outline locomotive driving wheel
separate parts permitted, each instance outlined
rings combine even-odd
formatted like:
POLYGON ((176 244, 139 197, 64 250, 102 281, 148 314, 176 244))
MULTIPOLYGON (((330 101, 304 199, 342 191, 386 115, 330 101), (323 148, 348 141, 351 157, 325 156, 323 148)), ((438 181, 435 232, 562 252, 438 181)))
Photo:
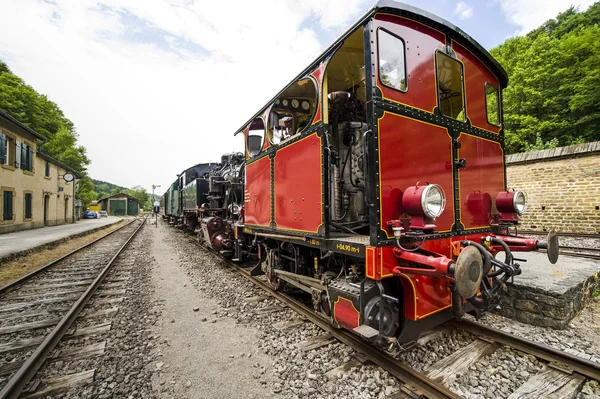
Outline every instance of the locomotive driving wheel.
POLYGON ((266 258, 263 264, 263 270, 266 274, 267 280, 272 289, 276 291, 281 291, 286 286, 286 282, 278 277, 273 271, 277 262, 277 256, 275 250, 268 250, 266 258))
POLYGON ((399 316, 397 306, 392 302, 384 298, 385 306, 381 306, 381 298, 377 295, 368 302, 365 308, 366 324, 379 331, 380 324, 380 320, 383 316, 383 330, 382 332, 384 336, 393 337, 395 334, 399 326, 399 316))

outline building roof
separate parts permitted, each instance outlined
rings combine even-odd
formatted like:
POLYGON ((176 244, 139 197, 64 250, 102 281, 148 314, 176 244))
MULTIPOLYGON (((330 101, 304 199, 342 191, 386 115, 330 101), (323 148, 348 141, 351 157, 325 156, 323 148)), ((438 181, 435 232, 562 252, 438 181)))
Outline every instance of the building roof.
POLYGON ((18 120, 10 115, 6 112, 1 109, 0 110, 0 119, 3 119, 24 130, 31 134, 37 138, 43 141, 46 141, 46 138, 39 133, 22 123, 18 120))
POLYGON ((600 141, 591 142, 549 149, 506 155, 506 164, 521 164, 551 160, 573 158, 597 154, 600 153, 600 141))
POLYGON ((57 165, 68 171, 73 173, 76 177, 80 177, 78 176, 81 175, 81 173, 77 171, 65 164, 40 151, 36 151, 36 153, 39 157, 57 165))
POLYGON ((123 192, 119 192, 119 193, 104 197, 100 198, 98 201, 98 202, 110 199, 110 198, 120 196, 127 196, 128 198, 139 202, 140 201, 136 198, 130 195, 123 192))

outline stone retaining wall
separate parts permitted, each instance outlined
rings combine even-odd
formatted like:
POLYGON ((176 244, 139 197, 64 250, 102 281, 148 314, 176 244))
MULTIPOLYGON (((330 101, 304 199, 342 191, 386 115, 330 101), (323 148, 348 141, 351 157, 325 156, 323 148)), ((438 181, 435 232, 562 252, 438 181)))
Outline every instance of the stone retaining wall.
POLYGON ((538 326, 562 329, 566 328, 570 322, 584 307, 593 294, 594 290, 600 288, 598 273, 593 275, 584 281, 561 294, 529 286, 522 286, 518 284, 507 284, 508 291, 501 298, 499 314, 514 319, 521 322, 538 326))
POLYGON ((528 230, 545 231, 553 228, 562 232, 570 232, 600 234, 600 142, 589 143, 539 151, 510 155, 506 157, 507 175, 507 187, 524 190, 528 195, 528 208, 522 220, 522 228, 528 230))

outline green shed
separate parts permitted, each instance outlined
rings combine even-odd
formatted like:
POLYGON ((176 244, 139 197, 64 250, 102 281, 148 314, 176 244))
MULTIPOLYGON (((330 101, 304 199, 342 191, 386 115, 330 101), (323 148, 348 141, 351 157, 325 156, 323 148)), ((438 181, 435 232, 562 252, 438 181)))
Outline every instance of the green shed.
POLYGON ((135 198, 125 193, 119 193, 107 197, 101 198, 98 202, 100 209, 106 211, 109 215, 116 216, 137 216, 139 211, 139 201, 135 198))

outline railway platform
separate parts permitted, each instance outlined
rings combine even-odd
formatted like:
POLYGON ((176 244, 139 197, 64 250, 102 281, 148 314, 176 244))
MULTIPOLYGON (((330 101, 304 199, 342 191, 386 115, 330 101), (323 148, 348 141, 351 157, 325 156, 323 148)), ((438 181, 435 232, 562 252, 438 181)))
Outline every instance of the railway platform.
POLYGON ((70 237, 81 235, 119 222, 123 218, 112 216, 106 218, 96 219, 84 219, 72 224, 67 224, 20 231, 0 235, 0 262, 30 251, 39 247, 59 242, 70 237))
MULTIPOLYGON (((556 265, 551 265, 548 261, 545 253, 532 253, 514 253, 514 257, 527 260, 527 262, 519 262, 523 271, 521 275, 515 277, 514 283, 507 283, 508 294, 502 297, 500 313, 521 322, 545 327, 566 328, 575 315, 583 308, 586 302, 598 286, 600 271, 600 261, 575 256, 561 255, 556 265)), ((499 253, 498 258, 503 260, 504 254, 499 253)))

